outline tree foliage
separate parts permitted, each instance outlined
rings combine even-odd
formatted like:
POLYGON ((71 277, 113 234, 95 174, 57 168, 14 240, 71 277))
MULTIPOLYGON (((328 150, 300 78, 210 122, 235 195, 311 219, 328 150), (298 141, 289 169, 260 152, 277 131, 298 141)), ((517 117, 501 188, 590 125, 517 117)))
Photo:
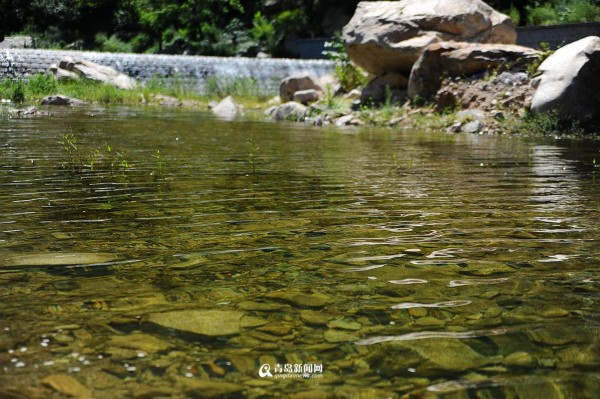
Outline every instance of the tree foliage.
MULTIPOLYGON (((59 47, 68 46, 87 49, 130 49, 136 52, 149 52, 232 55, 254 47, 277 54, 285 37, 292 35, 299 37, 317 37, 330 36, 333 32, 325 28, 326 23, 341 15, 351 16, 359 0, 134 0, 0 0, 0 37, 7 34, 23 33, 35 36, 44 46, 59 47)), ((509 14, 520 24, 543 24, 569 22, 587 22, 600 20, 600 7, 597 0, 489 0, 488 4, 501 11, 509 14)))

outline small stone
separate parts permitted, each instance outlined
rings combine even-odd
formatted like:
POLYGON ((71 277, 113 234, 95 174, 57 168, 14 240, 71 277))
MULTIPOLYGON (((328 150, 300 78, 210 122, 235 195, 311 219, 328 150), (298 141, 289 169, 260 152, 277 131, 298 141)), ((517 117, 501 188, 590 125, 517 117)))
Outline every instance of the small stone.
POLYGON ((505 357, 502 362, 503 365, 508 366, 518 367, 533 368, 537 366, 537 362, 536 361, 531 354, 523 351, 518 351, 520 352, 515 352, 505 357))
POLYGON ((301 320, 308 324, 315 325, 321 325, 325 326, 330 321, 331 316, 322 312, 315 311, 311 310, 300 310, 300 316, 301 320))
POLYGON ((415 325, 419 326, 430 327, 437 326, 441 326, 446 325, 444 321, 434 317, 421 317, 415 321, 415 325))
POLYGON ((323 293, 318 292, 316 293, 307 293, 299 290, 289 289, 291 290, 278 291, 269 294, 265 296, 272 299, 277 299, 289 303, 294 306, 303 307, 321 307, 333 303, 333 297, 323 293))
POLYGON ((356 331, 360 329, 362 326, 361 324, 353 320, 349 319, 338 319, 330 321, 327 325, 328 327, 333 328, 356 331))
POLYGON ((244 313, 239 311, 215 309, 203 309, 201 310, 184 310, 159 313, 153 313, 148 316, 147 321, 168 328, 209 336, 223 336, 237 334, 241 331, 241 321, 244 313))
POLYGON ((541 312, 541 316, 547 318, 556 318, 565 317, 569 315, 570 314, 567 310, 560 308, 551 308, 541 312))
POLYGON ((357 341, 359 338, 357 335, 346 331, 334 329, 330 329, 324 332, 324 336, 325 340, 330 343, 334 343, 351 342, 357 341))
POLYGON ((227 397, 230 395, 236 394, 244 390, 242 385, 232 383, 203 380, 188 378, 184 379, 180 377, 177 381, 183 386, 183 390, 188 397, 206 399, 227 397))
POLYGON ((293 94, 293 101, 295 101, 301 103, 305 105, 319 100, 319 93, 317 90, 313 89, 309 89, 305 90, 301 90, 297 91, 293 94))
POLYGON ((475 121, 468 122, 462 125, 460 130, 464 133, 477 133, 481 130, 483 126, 482 122, 478 120, 473 120, 475 121))
POLYGON ((288 324, 280 323, 274 323, 272 324, 266 325, 257 329, 259 331, 278 336, 284 336, 289 334, 293 332, 293 326, 288 324))
POLYGON ((228 96, 212 108, 212 112, 216 115, 223 118, 230 118, 234 117, 237 113, 237 106, 231 96, 228 96))
POLYGON ((78 380, 71 376, 66 374, 52 374, 42 379, 42 384, 48 386, 57 392, 61 394, 79 399, 92 399, 92 392, 88 388, 81 384, 78 380))
POLYGON ((53 95, 43 98, 41 104, 44 105, 73 106, 71 107, 80 106, 84 106, 90 104, 85 101, 70 97, 62 95, 53 95))
POLYGON ((171 345, 167 342, 148 334, 140 333, 132 333, 132 334, 117 336, 112 336, 109 342, 109 345, 114 346, 142 351, 148 353, 153 353, 167 350, 171 345))
POLYGON ((291 307, 291 306, 283 304, 268 302, 263 302, 243 301, 236 304, 238 309, 249 311, 276 311, 291 307))

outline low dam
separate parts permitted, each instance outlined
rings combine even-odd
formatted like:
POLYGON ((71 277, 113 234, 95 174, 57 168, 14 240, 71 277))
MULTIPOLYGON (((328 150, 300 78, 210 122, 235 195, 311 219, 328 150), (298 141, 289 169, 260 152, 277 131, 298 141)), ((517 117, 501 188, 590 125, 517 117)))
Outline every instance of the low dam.
POLYGON ((69 56, 75 59, 83 59, 114 68, 144 83, 156 78, 164 80, 168 84, 178 84, 201 93, 205 92, 207 80, 214 76, 220 82, 226 82, 241 78, 251 78, 259 82, 259 90, 265 94, 276 93, 280 80, 287 76, 303 72, 308 72, 319 78, 333 72, 333 62, 325 60, 272 59, 264 59, 237 57, 188 56, 174 55, 156 55, 54 50, 10 49, 6 49, 0 52, 0 79, 26 79, 33 75, 46 72, 52 63, 57 63, 64 57, 69 56))

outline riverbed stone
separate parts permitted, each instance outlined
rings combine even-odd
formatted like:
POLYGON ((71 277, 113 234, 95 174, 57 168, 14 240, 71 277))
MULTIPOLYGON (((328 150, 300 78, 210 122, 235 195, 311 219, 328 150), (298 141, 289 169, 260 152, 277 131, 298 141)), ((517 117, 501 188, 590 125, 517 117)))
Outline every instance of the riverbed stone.
POLYGON ((116 335, 111 337, 109 341, 109 346, 114 346, 142 351, 148 354, 164 351, 172 347, 169 343, 161 339, 145 333, 132 333, 125 335, 116 335))
POLYGON ((537 366, 537 363, 535 359, 530 353, 522 351, 518 351, 511 354, 507 356, 503 359, 502 364, 506 366, 529 368, 533 368, 537 366))
POLYGON ((300 121, 304 119, 307 113, 308 109, 305 105, 293 101, 289 101, 279 106, 275 107, 269 109, 269 114, 273 120, 280 121, 300 121))
POLYGON ((55 391, 61 394, 79 399, 93 399, 92 391, 79 382, 76 378, 67 374, 52 374, 45 377, 41 380, 42 384, 51 388, 55 391))
POLYGON ((441 2, 437 0, 405 0, 403 1, 363 1, 358 4, 354 16, 343 29, 343 37, 347 52, 352 61, 369 73, 377 76, 387 72, 398 72, 408 76, 414 63, 428 45, 444 41, 512 44, 516 43, 516 31, 514 25, 509 17, 496 11, 481 0, 458 0, 450 2, 441 2))
POLYGON ((243 385, 227 382, 204 380, 189 378, 178 378, 177 381, 188 398, 200 398, 205 399, 229 397, 229 395, 233 395, 243 391, 243 385))
POLYGON ((7 254, 1 258, 0 265, 9 267, 18 266, 48 266, 85 265, 110 262, 116 260, 117 256, 113 254, 97 252, 98 253, 88 252, 34 252, 23 254, 7 254))
POLYGON ((211 109, 214 114, 220 117, 225 118, 231 118, 235 116, 238 111, 238 107, 234 101, 232 96, 228 96, 222 100, 215 106, 211 109))
POLYGON ((334 298, 327 294, 319 292, 313 293, 307 293, 307 292, 294 289, 288 289, 286 290, 273 292, 266 295, 267 298, 279 300, 290 304, 297 307, 319 308, 334 302, 334 298))
POLYGON ((348 331, 341 330, 335 329, 328 329, 324 334, 324 340, 330 343, 335 343, 354 342, 358 340, 359 336, 355 333, 348 331))
POLYGON ((180 310, 158 313, 153 313, 147 316, 146 321, 159 325, 163 327, 208 336, 224 336, 238 334, 241 330, 241 323, 244 313, 239 311, 224 309, 201 309, 197 310, 180 310))
POLYGON ((408 368, 416 368, 425 375, 438 373, 445 374, 452 372, 460 372, 499 362, 494 358, 489 358, 482 355, 460 340, 455 339, 432 338, 419 340, 391 342, 382 344, 368 356, 369 363, 381 370, 382 375, 412 375, 408 368), (403 359, 402 363, 397 361, 397 359, 403 359))

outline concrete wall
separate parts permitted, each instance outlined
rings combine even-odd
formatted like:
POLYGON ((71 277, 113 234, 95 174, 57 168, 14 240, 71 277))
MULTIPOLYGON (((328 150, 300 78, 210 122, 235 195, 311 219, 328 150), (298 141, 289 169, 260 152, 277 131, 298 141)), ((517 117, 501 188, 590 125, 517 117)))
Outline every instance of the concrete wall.
POLYGON ((52 63, 57 63, 66 56, 87 60, 112 67, 143 82, 158 78, 163 80, 168 84, 177 84, 204 93, 207 79, 215 76, 221 83, 244 77, 255 79, 265 94, 276 93, 280 82, 285 77, 303 72, 307 72, 319 78, 333 72, 333 62, 322 60, 266 59, 235 57, 231 58, 217 57, 110 53, 73 51, 5 49, 0 51, 0 79, 25 79, 38 73, 45 73, 52 63))
POLYGON ((571 24, 547 26, 529 27, 521 27, 517 28, 517 44, 529 47, 538 48, 541 42, 545 42, 549 44, 551 48, 555 49, 561 46, 578 40, 588 36, 600 36, 600 23, 584 23, 582 24, 571 24))

